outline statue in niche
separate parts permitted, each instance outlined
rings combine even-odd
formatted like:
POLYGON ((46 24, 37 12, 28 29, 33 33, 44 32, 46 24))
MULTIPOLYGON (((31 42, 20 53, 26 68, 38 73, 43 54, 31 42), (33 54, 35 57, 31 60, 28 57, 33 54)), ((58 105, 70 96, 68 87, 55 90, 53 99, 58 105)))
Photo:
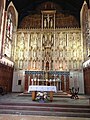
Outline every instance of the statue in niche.
POLYGON ((44 21, 44 26, 46 29, 47 24, 46 26, 47 22, 45 18, 44 21))
POLYGON ((37 34, 32 34, 31 37, 31 46, 34 48, 36 48, 37 42, 37 34))
POLYGON ((45 41, 45 36, 43 34, 42 43, 43 45, 45 41))
POLYGON ((52 34, 51 39, 52 45, 54 42, 54 36, 52 34))
POLYGON ((45 35, 45 43, 47 40, 47 35, 45 35))
POLYGON ((53 26, 53 20, 51 18, 50 25, 51 29, 53 26))
POLYGON ((33 53, 33 57, 36 57, 36 50, 34 48, 33 53))
POLYGON ((22 69, 23 64, 22 59, 19 64, 20 69, 22 69))
POLYGON ((49 60, 51 56, 50 51, 51 53, 50 49, 46 49, 45 52, 46 61, 47 60, 49 60))
POLYGON ((24 40, 24 33, 21 33, 21 38, 20 39, 22 40, 19 40, 23 42, 24 40))
POLYGON ((21 34, 20 43, 19 42, 20 45, 20 49, 22 50, 24 47, 24 33, 21 34))
POLYGON ((43 35, 42 40, 42 42, 43 46, 47 47, 51 47, 54 42, 54 36, 53 35, 48 33, 47 35, 43 35))
POLYGON ((46 43, 46 47, 50 47, 51 45, 49 40, 47 40, 46 43))
POLYGON ((42 42, 43 40, 43 45, 46 46, 47 44, 47 36, 45 35, 44 34, 43 38, 42 42))
POLYGON ((6 38, 5 45, 6 48, 9 48, 9 42, 8 38, 6 38))

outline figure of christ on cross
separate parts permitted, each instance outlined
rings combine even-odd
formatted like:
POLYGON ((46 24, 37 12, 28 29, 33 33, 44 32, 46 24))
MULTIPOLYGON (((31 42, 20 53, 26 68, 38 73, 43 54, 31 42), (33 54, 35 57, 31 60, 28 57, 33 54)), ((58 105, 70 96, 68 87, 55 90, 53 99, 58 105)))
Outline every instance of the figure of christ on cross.
POLYGON ((44 27, 48 26, 49 27, 47 28, 52 27, 52 19, 49 19, 53 16, 50 16, 48 13, 45 17, 47 18, 45 19, 44 20, 44 27), (47 22, 48 25, 46 25, 47 22), (51 25, 50 23, 51 21, 51 25), (46 19, 47 19, 47 20, 46 21, 46 19))
POLYGON ((47 15, 48 27, 49 29, 49 24, 50 18, 48 17, 50 17, 48 13, 47 15))

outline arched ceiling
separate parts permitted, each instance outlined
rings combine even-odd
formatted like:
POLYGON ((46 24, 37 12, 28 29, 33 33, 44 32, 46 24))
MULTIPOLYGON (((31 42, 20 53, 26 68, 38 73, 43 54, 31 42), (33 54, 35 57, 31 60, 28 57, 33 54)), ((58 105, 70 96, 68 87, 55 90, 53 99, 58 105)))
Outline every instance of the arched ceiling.
MULTIPOLYGON (((12 1, 16 8, 19 14, 19 24, 23 18, 24 17, 28 15, 32 12, 35 12, 35 8, 39 5, 44 2, 49 1, 56 3, 61 6, 62 6, 64 11, 66 11, 71 12, 79 21, 80 12, 82 5, 84 1, 85 0, 7 0, 6 4, 6 8, 7 8, 8 4, 12 1)), ((86 1, 89 6, 89 0, 86 0, 86 1)))

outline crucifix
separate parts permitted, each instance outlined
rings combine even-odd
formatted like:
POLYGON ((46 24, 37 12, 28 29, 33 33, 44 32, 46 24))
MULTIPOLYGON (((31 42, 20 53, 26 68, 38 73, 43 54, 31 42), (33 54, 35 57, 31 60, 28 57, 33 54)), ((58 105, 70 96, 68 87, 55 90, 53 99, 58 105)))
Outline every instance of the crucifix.
POLYGON ((48 13, 47 15, 48 27, 49 29, 49 25, 50 17, 48 13))
MULTIPOLYGON (((48 27, 49 29, 50 17, 53 17, 48 14, 45 16, 47 20, 48 27)), ((46 27, 46 24, 45 25, 46 27)))

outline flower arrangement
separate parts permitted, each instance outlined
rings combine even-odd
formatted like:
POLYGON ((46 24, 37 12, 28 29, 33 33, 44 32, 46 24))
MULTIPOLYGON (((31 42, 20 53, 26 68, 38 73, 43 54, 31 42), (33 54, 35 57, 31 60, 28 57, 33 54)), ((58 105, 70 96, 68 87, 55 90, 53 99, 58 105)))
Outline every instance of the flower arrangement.
POLYGON ((44 103, 44 102, 48 102, 49 101, 48 97, 47 92, 37 92, 36 97, 36 101, 44 103))
POLYGON ((79 91, 79 87, 77 88, 72 87, 72 89, 70 89, 71 99, 79 99, 78 95, 79 91))

